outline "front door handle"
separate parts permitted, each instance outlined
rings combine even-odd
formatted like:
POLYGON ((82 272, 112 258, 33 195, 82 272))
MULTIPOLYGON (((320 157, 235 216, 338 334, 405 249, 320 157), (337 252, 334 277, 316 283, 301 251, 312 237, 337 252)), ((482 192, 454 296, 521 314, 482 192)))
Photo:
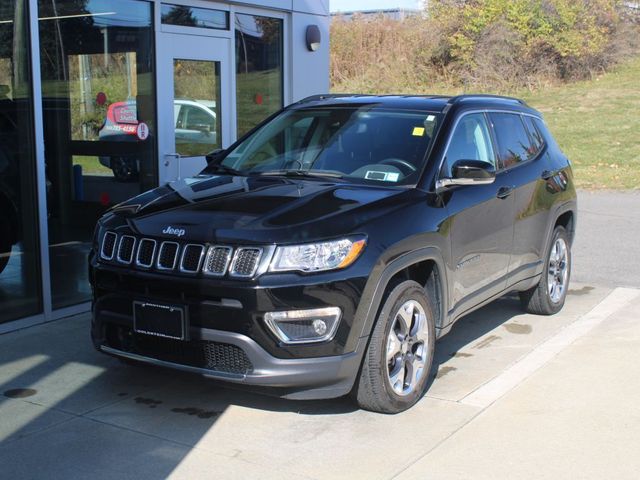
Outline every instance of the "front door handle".
POLYGON ((556 171, 544 170, 541 175, 541 178, 544 180, 548 180, 553 177, 559 172, 556 171))
POLYGON ((515 187, 513 186, 502 186, 498 191, 496 196, 500 199, 505 199, 510 196, 513 192, 515 187))

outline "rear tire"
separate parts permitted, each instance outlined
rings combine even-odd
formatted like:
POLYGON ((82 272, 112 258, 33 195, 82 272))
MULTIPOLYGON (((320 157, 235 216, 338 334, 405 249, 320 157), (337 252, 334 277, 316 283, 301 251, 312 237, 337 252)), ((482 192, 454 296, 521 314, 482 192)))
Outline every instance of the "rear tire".
POLYGON ((551 242, 547 250, 544 269, 538 285, 519 294, 523 309, 528 313, 540 315, 552 315, 559 312, 563 308, 568 290, 570 278, 572 260, 569 237, 564 227, 558 226, 554 230, 551 242))
POLYGON ((386 297, 373 330, 356 386, 355 398, 361 408, 375 412, 393 414, 401 412, 413 406, 423 395, 427 385, 433 359, 435 340, 435 319, 431 303, 423 287, 415 281, 405 281, 392 288, 386 297))

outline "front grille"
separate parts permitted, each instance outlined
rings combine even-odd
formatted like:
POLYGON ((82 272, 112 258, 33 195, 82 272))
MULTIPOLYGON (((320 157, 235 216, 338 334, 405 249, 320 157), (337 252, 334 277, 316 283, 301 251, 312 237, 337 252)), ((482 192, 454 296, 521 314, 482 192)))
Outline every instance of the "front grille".
POLYGON ((155 252, 156 246, 156 241, 151 239, 145 239, 140 240, 136 261, 137 265, 144 268, 150 268, 153 264, 153 260, 155 252))
POLYGON ((204 246, 200 245, 190 244, 184 248, 182 256, 180 269, 184 272, 189 273, 197 273, 200 269, 204 253, 204 246))
POLYGON ((117 239, 117 234, 113 232, 106 232, 103 238, 102 245, 101 253, 101 257, 106 260, 112 260, 114 256, 117 239))
POLYGON ((119 244, 117 256, 117 260, 122 263, 129 264, 133 261, 133 259, 136 241, 135 237, 125 235, 121 237, 119 244))
POLYGON ((204 273, 213 276, 221 276, 225 275, 231 259, 232 249, 229 247, 219 246, 215 246, 209 248, 205 262, 204 269, 204 273))
POLYGON ((115 232, 109 231, 104 234, 100 244, 99 257, 101 262, 131 265, 141 270, 152 270, 168 273, 172 272, 192 275, 201 274, 214 277, 223 277, 227 275, 237 278, 253 278, 257 273, 263 259, 267 260, 265 252, 270 256, 273 252, 272 248, 252 247, 240 247, 235 249, 231 246, 220 245, 208 246, 200 244, 186 244, 168 240, 160 241, 150 238, 140 238, 129 234, 119 235, 115 232))
POLYGON ((232 276, 241 277, 252 277, 255 273, 258 267, 258 264, 263 250, 259 248, 239 248, 236 252, 231 268, 230 273, 232 276))
POLYGON ((129 328, 112 325, 108 325, 107 329, 106 342, 112 348, 168 362, 210 370, 214 372, 220 372, 243 375, 253 371, 253 365, 242 348, 230 344, 207 341, 186 341, 175 340, 134 333, 129 328))
POLYGON ((179 248, 179 244, 174 242, 163 242, 160 247, 157 263, 158 268, 162 270, 172 270, 176 268, 177 259, 179 248))

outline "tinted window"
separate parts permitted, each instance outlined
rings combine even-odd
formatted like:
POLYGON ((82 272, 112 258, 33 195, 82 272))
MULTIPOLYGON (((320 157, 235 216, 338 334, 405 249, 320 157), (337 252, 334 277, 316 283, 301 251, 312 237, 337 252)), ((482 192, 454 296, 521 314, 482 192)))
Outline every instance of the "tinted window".
POLYGON ((524 121, 527 127, 531 141, 531 145, 530 156, 533 157, 537 155, 542 149, 544 145, 544 140, 537 128, 536 128, 532 117, 524 116, 524 121))
POLYGON ((219 29, 228 30, 229 26, 228 13, 224 11, 168 4, 161 4, 161 20, 163 24, 213 29, 219 29))
POLYGON ((204 128, 209 128, 212 132, 215 128, 215 120, 213 116, 209 114, 205 111, 199 108, 195 107, 189 107, 188 109, 186 127, 188 129, 196 130, 200 130, 204 128))
POLYGON ((481 113, 467 115, 461 118, 456 127, 451 139, 446 155, 447 167, 448 167, 446 176, 450 176, 452 167, 455 162, 459 160, 477 160, 486 162, 492 164, 495 168, 495 156, 485 115, 481 113))
POLYGON ((531 158, 531 142, 524 125, 521 116, 517 114, 499 113, 491 113, 490 117, 494 127, 497 139, 499 156, 505 169, 531 158))
POLYGON ((366 182, 382 182, 387 184, 406 185, 416 182, 420 174, 432 137, 438 127, 439 115, 427 112, 379 109, 366 105, 361 107, 327 108, 315 108, 285 111, 241 142, 223 161, 224 165, 240 170, 243 174, 258 175, 266 172, 301 171, 308 173, 328 173, 366 182))
POLYGON ((281 19, 243 14, 235 14, 235 21, 237 126, 237 136, 241 137, 268 116, 282 108, 283 104, 283 23, 281 19))

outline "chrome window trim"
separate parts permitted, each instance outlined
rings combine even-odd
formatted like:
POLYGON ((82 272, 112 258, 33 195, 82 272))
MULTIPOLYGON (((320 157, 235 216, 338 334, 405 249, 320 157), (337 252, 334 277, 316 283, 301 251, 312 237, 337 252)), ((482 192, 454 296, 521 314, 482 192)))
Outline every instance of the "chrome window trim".
POLYGON ((156 262, 156 266, 158 270, 165 271, 174 271, 178 260, 179 254, 180 245, 176 242, 168 241, 163 241, 160 246, 157 257, 156 262), (177 249, 173 260, 173 264, 171 268, 164 267, 160 265, 160 257, 161 259, 163 248, 167 245, 175 245, 177 249))
POLYGON ((154 262, 153 261, 155 256, 157 245, 157 241, 153 239, 147 238, 141 238, 138 243, 138 248, 136 256, 136 260, 135 265, 142 268, 148 269, 152 267, 154 262), (139 259, 141 246, 145 241, 153 243, 153 249, 151 257, 151 261, 148 265, 142 263, 139 259))
POLYGON ((200 244, 186 244, 183 248, 180 257, 179 270, 181 273, 192 274, 197 274, 200 270, 202 266, 202 262, 205 255, 206 246, 200 244), (200 254, 197 267, 195 270, 188 270, 183 267, 185 255, 189 247, 196 247, 200 248, 200 254))
POLYGON ((229 246, 221 245, 211 245, 207 250, 207 252, 202 270, 204 275, 215 277, 222 277, 226 275, 233 257, 233 248, 229 246), (223 249, 227 251, 227 257, 223 271, 221 273, 213 272, 207 269, 208 262, 210 257, 216 249, 223 249))
POLYGON ((259 266, 261 265, 262 258, 264 253, 264 248, 255 246, 238 247, 233 255, 233 259, 229 268, 229 276, 236 278, 252 278, 255 276, 259 266), (246 250, 258 250, 259 254, 258 258, 251 274, 241 274, 233 273, 239 256, 241 252, 246 250))
POLYGON ((104 235, 101 242, 100 251, 100 258, 107 261, 111 261, 113 260, 119 245, 117 232, 116 233, 112 231, 107 231, 104 235), (104 244, 106 237, 110 234, 115 236, 115 238, 114 245, 112 255, 108 258, 104 253, 104 244))
POLYGON ((116 258, 119 263, 128 264, 132 264, 134 256, 136 252, 137 240, 134 236, 128 235, 122 235, 118 244, 117 254, 116 258), (128 261, 121 258, 120 254, 122 243, 127 237, 133 239, 133 244, 130 257, 128 261))
MULTIPOLYGON (((440 181, 448 179, 442 176, 442 170, 455 130, 462 119, 468 115, 482 113, 486 115, 493 113, 505 113, 532 117, 532 118, 542 120, 542 116, 526 112, 504 109, 497 109, 490 108, 486 109, 474 109, 463 112, 456 120, 450 130, 444 150, 438 166, 436 180, 436 189, 437 189, 440 181)), ((496 173, 498 174, 502 172, 534 160, 537 156, 533 158, 515 165, 506 169, 500 165, 500 168, 496 168, 496 173)), ((497 139, 493 139, 494 135, 492 132, 491 138, 495 151, 497 139)), ((496 161, 502 163, 498 153, 496 150, 496 161)), ((489 125, 489 126, 493 133, 493 126, 489 125)), ((489 118, 487 118, 487 122, 490 123, 489 118)), ((541 152, 545 149, 542 147, 541 152)))

